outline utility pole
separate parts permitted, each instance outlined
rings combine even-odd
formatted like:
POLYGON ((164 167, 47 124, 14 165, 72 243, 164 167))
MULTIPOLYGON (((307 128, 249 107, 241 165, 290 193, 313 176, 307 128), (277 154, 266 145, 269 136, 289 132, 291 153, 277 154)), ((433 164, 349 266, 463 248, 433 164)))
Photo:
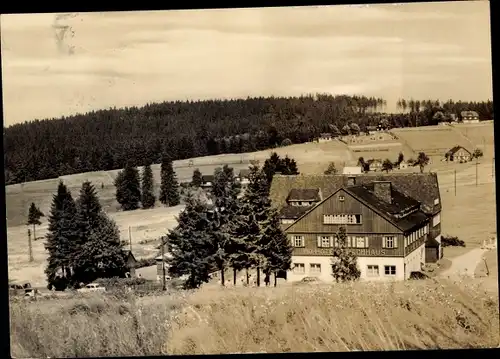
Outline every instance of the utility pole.
POLYGON ((476 173, 476 188, 478 185, 478 158, 476 157, 475 171, 476 173))
POLYGON ((166 289, 166 284, 165 277, 166 273, 165 272, 164 253, 164 238, 162 235, 161 240, 161 249, 162 267, 162 290, 165 291, 166 289))
POLYGON ((132 252, 132 243, 131 232, 131 228, 129 225, 129 244, 130 252, 132 252))
POLYGON ((28 229, 28 238, 29 254, 29 262, 33 262, 34 260, 32 252, 32 246, 31 235, 31 231, 32 230, 28 229))
POLYGON ((454 171, 454 187, 455 197, 456 195, 456 168, 454 171))

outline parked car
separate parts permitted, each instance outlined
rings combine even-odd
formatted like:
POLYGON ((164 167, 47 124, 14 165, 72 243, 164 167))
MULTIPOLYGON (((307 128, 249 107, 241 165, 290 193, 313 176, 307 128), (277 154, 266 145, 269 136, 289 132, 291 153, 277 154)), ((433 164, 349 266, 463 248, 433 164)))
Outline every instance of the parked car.
POLYGON ((82 293, 97 292, 102 292, 106 291, 106 288, 103 286, 97 283, 91 283, 84 286, 84 287, 77 290, 77 291, 82 293))

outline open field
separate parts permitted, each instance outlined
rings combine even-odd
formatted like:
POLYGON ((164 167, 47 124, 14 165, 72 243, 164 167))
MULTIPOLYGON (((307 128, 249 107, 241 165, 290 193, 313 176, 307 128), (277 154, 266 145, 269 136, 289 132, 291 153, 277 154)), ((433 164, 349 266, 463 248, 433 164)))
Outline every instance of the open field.
POLYGON ((275 352, 431 349, 497 347, 499 342, 498 298, 483 291, 479 285, 426 280, 394 283, 364 283, 267 288, 202 288, 196 291, 138 298, 132 294, 115 296, 94 294, 95 296, 40 300, 36 302, 11 301, 11 345, 13 357, 124 356, 132 355, 203 354, 258 352, 275 352), (52 332, 57 326, 59 334, 52 332))
MULTIPOLYGON (((478 187, 476 184, 476 167, 474 162, 463 164, 454 164, 435 161, 424 170, 437 172, 440 186, 443 206, 442 219, 442 235, 455 235, 466 242, 468 249, 480 246, 483 240, 496 235, 496 206, 494 181, 491 158, 485 152, 485 157, 479 161, 477 168, 478 187), (456 182, 457 188, 455 197, 455 174, 456 170, 456 182)), ((7 186, 8 245, 9 267, 9 276, 11 280, 20 282, 29 281, 36 286, 45 286, 44 269, 46 257, 42 239, 33 242, 34 263, 29 263, 27 245, 27 227, 21 224, 25 219, 21 212, 27 213, 29 202, 34 201, 47 215, 52 195, 56 191, 58 179, 24 184, 24 196, 20 185, 7 186)), ((112 181, 117 171, 99 172, 69 176, 65 176, 65 182, 69 184, 75 197, 82 181, 98 179, 104 181, 107 175, 108 179, 103 190, 98 182, 94 182, 104 208, 117 221, 123 240, 128 240, 130 227, 133 251, 137 258, 152 256, 156 254, 157 239, 176 224, 175 217, 183 207, 169 208, 159 207, 149 210, 140 210, 129 212, 117 212, 112 181)), ((310 143, 279 148, 275 150, 282 156, 288 155, 297 160, 301 173, 322 173, 330 161, 352 160, 346 145, 338 141, 321 143, 310 143)), ((224 163, 233 163, 236 170, 248 166, 248 160, 254 159, 264 161, 272 150, 240 155, 225 155, 193 159, 194 167, 188 167, 188 160, 174 162, 180 181, 189 180, 193 169, 197 167, 205 173, 224 163), (247 164, 240 164, 241 158, 247 164)), ((42 218, 42 225, 37 227, 37 238, 43 237, 47 229, 47 218, 42 218)), ((159 165, 153 165, 157 183, 159 182, 159 165)), ((419 171, 413 167, 402 171, 419 171)), ((491 124, 489 136, 493 136, 491 124)))
POLYGON ((484 287, 488 290, 498 293, 498 255, 497 248, 487 251, 483 257, 483 261, 478 265, 474 273, 476 278, 481 278, 484 283, 484 287))

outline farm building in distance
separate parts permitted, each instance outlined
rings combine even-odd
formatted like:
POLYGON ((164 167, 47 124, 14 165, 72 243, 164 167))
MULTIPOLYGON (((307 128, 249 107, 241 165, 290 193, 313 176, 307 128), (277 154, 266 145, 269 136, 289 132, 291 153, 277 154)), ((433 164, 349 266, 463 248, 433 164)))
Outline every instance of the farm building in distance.
POLYGON ((214 180, 214 175, 202 175, 202 182, 201 187, 205 189, 209 189, 212 188, 214 180))
POLYGON ((454 162, 461 162, 459 163, 467 162, 472 160, 472 153, 463 147, 461 146, 455 146, 447 152, 446 152, 445 156, 446 160, 454 162))
POLYGON ((320 142, 324 142, 331 141, 332 139, 332 134, 330 133, 321 133, 319 138, 318 141, 320 142))
POLYGON ((461 115, 461 118, 464 123, 478 123, 479 121, 479 116, 477 112, 475 111, 462 111, 460 115, 461 115))
POLYGON ((293 247, 292 263, 293 269, 287 273, 287 280, 299 281, 305 277, 314 276, 324 281, 332 281, 331 268, 332 249, 335 245, 335 236, 340 226, 345 226, 348 237, 348 250, 356 252, 362 279, 368 280, 395 279, 408 279, 412 272, 418 272, 425 263, 437 262, 442 256, 440 214, 441 210, 440 195, 436 173, 412 173, 404 174, 374 175, 370 174, 354 175, 321 175, 275 176, 271 186, 271 198, 273 205, 280 210, 281 224, 293 247), (315 193, 319 195, 311 205, 310 200, 301 206, 293 205, 291 200, 300 192, 300 188, 306 193, 315 193))
POLYGON ((244 169, 240 171, 237 178, 237 180, 243 185, 247 185, 249 182, 250 169, 244 169))

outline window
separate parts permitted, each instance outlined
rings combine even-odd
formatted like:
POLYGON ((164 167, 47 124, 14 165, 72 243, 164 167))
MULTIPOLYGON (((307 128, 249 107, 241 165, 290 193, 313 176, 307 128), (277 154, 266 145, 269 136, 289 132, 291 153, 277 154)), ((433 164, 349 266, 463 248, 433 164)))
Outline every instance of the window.
POLYGON ((329 236, 322 236, 321 239, 321 247, 330 247, 331 243, 331 237, 329 236))
POLYGON ((432 225, 435 226, 437 226, 440 222, 440 213, 439 213, 433 217, 433 221, 432 225))
POLYGON ((394 236, 385 236, 387 237, 383 237, 383 247, 386 248, 397 248, 397 238, 394 236))
POLYGON ((295 263, 293 269, 294 273, 301 274, 305 273, 305 265, 302 263, 295 263))
POLYGON ((354 215, 341 214, 337 215, 324 215, 324 224, 361 224, 361 215, 354 215))
POLYGON ((438 205, 440 203, 439 198, 436 198, 434 201, 434 205, 438 205))
POLYGON ((345 199, 346 198, 342 195, 341 195, 338 197, 339 201, 343 202, 345 199))
POLYGON ((408 236, 404 236, 405 244, 405 246, 408 246, 409 244, 409 237, 408 236))
POLYGON ((296 247, 304 247, 304 237, 302 236, 293 236, 293 246, 296 247))
POLYGON ((359 248, 367 248, 368 246, 368 237, 353 237, 352 246, 352 247, 359 248))
POLYGON ((395 276, 396 274, 396 266, 384 266, 384 272, 386 276, 395 276))
POLYGON ((424 228, 424 234, 428 234, 428 227, 427 224, 424 228))
POLYGON ((379 266, 377 265, 368 265, 367 268, 367 276, 370 277, 374 277, 379 276, 379 266))
POLYGON ((321 264, 313 263, 311 263, 310 266, 310 273, 321 273, 321 264))

